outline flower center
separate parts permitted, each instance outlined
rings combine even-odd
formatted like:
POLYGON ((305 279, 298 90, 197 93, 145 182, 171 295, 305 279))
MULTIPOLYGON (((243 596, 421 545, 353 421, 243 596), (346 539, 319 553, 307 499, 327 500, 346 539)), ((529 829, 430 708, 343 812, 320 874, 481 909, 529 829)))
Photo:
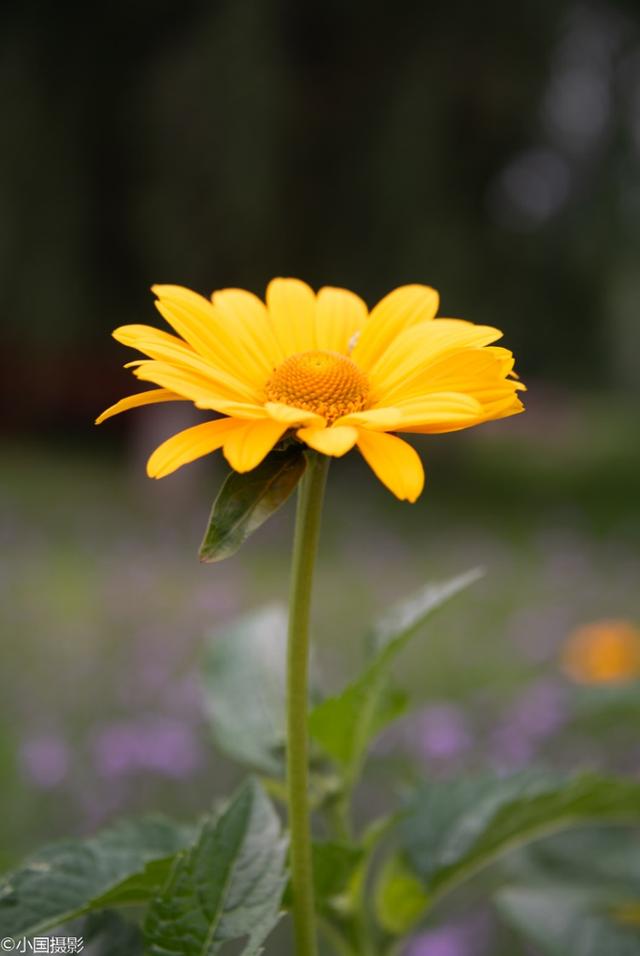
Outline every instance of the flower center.
POLYGON ((273 373, 265 388, 268 400, 304 409, 323 416, 329 424, 344 415, 362 410, 366 407, 369 393, 369 383, 363 372, 346 356, 333 352, 316 350, 295 354, 286 359, 273 373))

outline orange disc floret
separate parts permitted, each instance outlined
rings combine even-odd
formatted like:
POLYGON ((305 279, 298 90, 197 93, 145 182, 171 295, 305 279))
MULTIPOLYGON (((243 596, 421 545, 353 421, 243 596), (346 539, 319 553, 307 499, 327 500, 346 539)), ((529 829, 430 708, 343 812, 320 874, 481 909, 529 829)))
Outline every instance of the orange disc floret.
POLYGON ((366 376, 348 357, 334 352, 315 350, 292 355, 276 368, 266 386, 266 393, 269 400, 309 411, 323 416, 329 425, 342 416, 361 411, 366 408, 369 394, 369 384, 366 376))

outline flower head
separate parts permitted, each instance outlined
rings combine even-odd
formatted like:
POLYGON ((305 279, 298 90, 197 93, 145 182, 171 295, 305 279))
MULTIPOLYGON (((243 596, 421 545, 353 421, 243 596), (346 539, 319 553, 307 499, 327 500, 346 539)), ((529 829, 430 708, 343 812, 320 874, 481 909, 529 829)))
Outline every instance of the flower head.
POLYGON ((620 619, 613 619, 594 622, 576 629, 569 637, 563 649, 562 656, 563 668, 569 677, 580 683, 606 683, 637 679, 640 675, 640 630, 628 621, 620 619))
POLYGON ((316 295, 307 284, 295 279, 274 279, 267 288, 266 303, 247 291, 230 289, 215 292, 209 300, 183 287, 155 285, 156 306, 176 335, 142 325, 126 325, 113 332, 115 339, 148 357, 131 363, 135 377, 158 387, 116 402, 97 419, 98 423, 119 412, 142 405, 175 400, 190 400, 196 407, 223 415, 180 432, 163 443, 150 457, 147 468, 150 477, 159 478, 196 459, 220 448, 233 469, 242 473, 254 469, 286 433, 322 454, 339 457, 356 446, 381 481, 399 498, 415 501, 423 489, 424 473, 418 454, 397 433, 436 433, 457 430, 523 411, 517 392, 524 387, 514 376, 512 352, 492 345, 502 334, 499 330, 456 319, 435 318, 440 297, 431 287, 412 285, 400 287, 381 300, 369 314, 363 300, 348 290, 325 287, 316 295))

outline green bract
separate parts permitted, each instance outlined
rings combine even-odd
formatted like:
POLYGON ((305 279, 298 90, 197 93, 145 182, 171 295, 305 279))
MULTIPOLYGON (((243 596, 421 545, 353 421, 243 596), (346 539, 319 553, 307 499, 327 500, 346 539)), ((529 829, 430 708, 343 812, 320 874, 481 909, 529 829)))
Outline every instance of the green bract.
POLYGON ((224 483, 213 505, 207 529, 200 550, 200 560, 207 562, 217 562, 233 555, 250 535, 255 531, 284 503, 294 490, 305 470, 306 460, 301 448, 294 445, 281 450, 274 450, 253 470, 245 474, 232 471, 224 483))

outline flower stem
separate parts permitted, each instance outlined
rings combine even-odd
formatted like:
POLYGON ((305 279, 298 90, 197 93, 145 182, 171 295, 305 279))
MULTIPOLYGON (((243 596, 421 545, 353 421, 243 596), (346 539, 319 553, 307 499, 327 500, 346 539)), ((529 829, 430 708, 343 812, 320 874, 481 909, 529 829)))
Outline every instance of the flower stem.
POLYGON ((313 571, 316 557, 324 492, 329 461, 328 457, 312 452, 307 454, 307 468, 299 486, 293 552, 289 615, 287 677, 287 781, 289 800, 290 847, 293 897, 293 917, 297 956, 317 956, 308 785, 308 685, 309 625, 313 571))

